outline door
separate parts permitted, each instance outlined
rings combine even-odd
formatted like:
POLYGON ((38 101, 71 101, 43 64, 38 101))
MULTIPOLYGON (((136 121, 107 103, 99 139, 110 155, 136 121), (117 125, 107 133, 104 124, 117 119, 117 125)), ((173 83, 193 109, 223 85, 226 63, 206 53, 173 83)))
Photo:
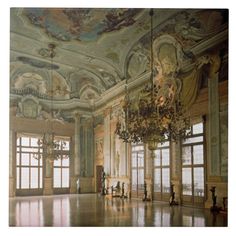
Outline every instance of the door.
POLYGON ((142 198, 144 194, 144 146, 139 144, 140 145, 132 145, 132 151, 131 170, 131 197, 135 197, 142 198))
POLYGON ((204 153, 204 144, 203 127, 203 123, 199 123, 192 126, 192 136, 183 141, 182 146, 182 198, 183 204, 188 205, 200 206, 200 207, 204 205, 205 193, 205 176, 204 153))
POLYGON ((103 166, 99 165, 97 166, 96 167, 96 191, 99 193, 101 193, 102 189, 102 178, 103 166))

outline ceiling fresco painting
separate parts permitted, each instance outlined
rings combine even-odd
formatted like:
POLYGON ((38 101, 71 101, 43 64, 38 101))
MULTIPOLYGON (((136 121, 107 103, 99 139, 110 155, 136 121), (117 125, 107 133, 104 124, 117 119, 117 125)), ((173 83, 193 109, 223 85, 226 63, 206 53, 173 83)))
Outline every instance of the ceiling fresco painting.
POLYGON ((45 30, 48 35, 61 41, 68 41, 75 40, 87 42, 91 41, 95 41, 104 33, 109 32, 116 31, 134 24, 135 22, 135 16, 142 10, 138 9, 80 9, 60 8, 56 9, 44 8, 25 8, 25 14, 32 24, 40 27, 45 30))
MULTIPOLYGON (((151 57, 150 48, 150 9, 145 8, 141 9, 79 8, 12 8, 11 12, 10 37, 11 35, 10 72, 11 79, 10 83, 12 103, 17 104, 22 98, 31 96, 39 100, 40 105, 47 107, 47 103, 52 96, 55 101, 55 106, 61 109, 64 116, 68 119, 72 118, 72 110, 81 108, 88 116, 92 106, 99 108, 111 100, 112 96, 118 97, 121 92, 126 81, 130 84, 130 89, 138 87, 149 79, 151 57), (53 60, 48 45, 55 45, 53 60), (53 88, 49 88, 51 76, 53 80, 53 88)), ((203 83, 196 73, 192 72, 197 65, 205 49, 209 47, 221 47, 225 42, 225 48, 222 52, 223 64, 222 78, 227 78, 227 59, 228 13, 227 9, 153 9, 153 52, 155 67, 154 75, 160 78, 164 76, 179 76, 182 81, 182 88, 185 94, 191 93, 191 101, 185 99, 188 104, 195 99, 199 88, 203 83), (195 83, 191 82, 195 77, 195 83)))

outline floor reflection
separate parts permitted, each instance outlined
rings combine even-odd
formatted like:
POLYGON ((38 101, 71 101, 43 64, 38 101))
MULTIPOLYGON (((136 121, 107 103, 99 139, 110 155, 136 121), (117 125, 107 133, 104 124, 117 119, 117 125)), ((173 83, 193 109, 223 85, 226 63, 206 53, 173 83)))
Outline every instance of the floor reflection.
POLYGON ((95 194, 82 194, 80 195, 66 195, 48 196, 26 197, 18 197, 10 199, 10 217, 9 221, 10 226, 130 226, 141 227, 148 226, 165 227, 176 226, 193 227, 216 226, 227 226, 227 216, 219 214, 215 215, 211 214, 209 210, 177 206, 169 206, 168 203, 158 202, 143 202, 139 200, 134 200, 105 197, 95 194))

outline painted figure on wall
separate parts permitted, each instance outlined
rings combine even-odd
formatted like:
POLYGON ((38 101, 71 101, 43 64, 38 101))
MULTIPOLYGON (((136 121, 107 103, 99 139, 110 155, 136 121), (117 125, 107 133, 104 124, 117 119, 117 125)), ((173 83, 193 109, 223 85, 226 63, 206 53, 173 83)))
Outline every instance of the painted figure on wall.
POLYGON ((96 146, 96 155, 97 159, 103 159, 103 142, 100 140, 101 141, 97 141, 96 146))

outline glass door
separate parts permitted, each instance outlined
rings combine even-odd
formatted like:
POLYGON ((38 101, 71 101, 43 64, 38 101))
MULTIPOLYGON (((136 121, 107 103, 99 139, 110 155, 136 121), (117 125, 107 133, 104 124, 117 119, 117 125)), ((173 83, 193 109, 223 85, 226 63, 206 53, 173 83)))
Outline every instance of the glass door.
POLYGON ((131 196, 134 197, 143 197, 144 191, 144 146, 142 145, 132 145, 132 151, 131 170, 131 192, 131 196))
POLYGON ((160 200, 169 201, 170 195, 170 156, 169 141, 167 141, 162 144, 158 144, 158 148, 155 152, 154 165, 154 200, 160 200))
POLYGON ((202 206, 204 204, 205 188, 205 176, 204 169, 205 171, 204 162, 204 148, 203 127, 203 123, 199 123, 192 126, 192 133, 191 137, 187 138, 182 144, 182 196, 183 204, 186 204, 202 206))

